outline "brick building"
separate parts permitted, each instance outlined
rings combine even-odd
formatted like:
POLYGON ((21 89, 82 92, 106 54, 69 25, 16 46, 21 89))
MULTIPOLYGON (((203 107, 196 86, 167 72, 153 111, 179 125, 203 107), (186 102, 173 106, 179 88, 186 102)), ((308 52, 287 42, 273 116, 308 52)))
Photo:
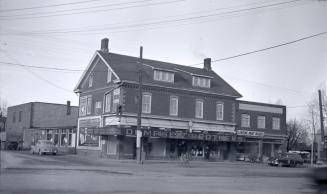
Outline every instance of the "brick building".
POLYGON ((29 149, 32 144, 36 141, 40 139, 44 139, 53 140, 54 144, 59 147, 75 147, 75 138, 77 121, 78 113, 78 107, 70 106, 69 100, 66 105, 64 104, 59 104, 39 102, 32 102, 9 107, 8 106, 7 123, 6 121, 7 142, 18 142, 22 148, 29 149))
MULTIPOLYGON (((234 158, 237 151, 248 152, 242 149, 242 144, 250 143, 250 133, 246 131, 261 131, 256 128, 237 128, 240 121, 239 114, 248 111, 252 115, 252 110, 242 109, 241 101, 236 100, 242 96, 225 81, 211 69, 211 59, 205 59, 203 68, 197 68, 158 61, 116 54, 109 52, 108 45, 108 39, 103 39, 101 43, 101 50, 96 51, 88 66, 81 77, 74 91, 80 95, 80 106, 78 122, 78 152, 82 152, 97 155, 102 155, 115 158, 135 158, 136 150, 136 132, 138 105, 138 94, 139 72, 142 72, 142 123, 143 149, 147 154, 147 158, 175 158, 186 152, 191 153, 194 158, 230 159, 234 158)), ((280 134, 284 134, 286 114, 285 110, 280 116, 280 134)), ((262 139, 267 137, 263 135, 255 140, 261 145, 262 139)), ((266 109, 273 109, 274 105, 265 104, 266 109)), ((259 146, 256 151, 266 150, 259 146)), ((266 131, 273 131, 267 127, 266 131)), ((264 115, 269 113, 263 111, 264 115)))

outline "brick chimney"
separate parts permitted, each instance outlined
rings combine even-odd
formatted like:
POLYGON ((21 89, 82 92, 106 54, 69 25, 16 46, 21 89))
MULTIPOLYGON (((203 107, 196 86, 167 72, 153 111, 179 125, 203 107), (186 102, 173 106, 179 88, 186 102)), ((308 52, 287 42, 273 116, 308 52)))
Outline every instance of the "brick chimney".
POLYGON ((109 41, 109 39, 107 38, 105 38, 101 40, 101 51, 104 52, 108 53, 109 51, 108 45, 109 41))
POLYGON ((211 70, 211 58, 205 58, 204 61, 204 67, 203 68, 207 70, 211 70))
POLYGON ((72 102, 68 101, 67 100, 67 104, 66 107, 67 105, 67 110, 66 115, 70 115, 71 113, 71 108, 70 103, 72 102))

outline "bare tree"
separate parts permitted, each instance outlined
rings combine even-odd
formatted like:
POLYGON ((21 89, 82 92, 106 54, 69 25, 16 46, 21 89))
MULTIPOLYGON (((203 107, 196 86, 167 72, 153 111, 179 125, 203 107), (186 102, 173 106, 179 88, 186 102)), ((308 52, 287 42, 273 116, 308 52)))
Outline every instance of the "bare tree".
POLYGON ((7 109, 8 105, 7 107, 7 101, 2 98, 1 97, 0 95, 0 117, 8 115, 7 114, 7 109))
POLYGON ((306 144, 308 141, 308 132, 304 124, 300 122, 295 119, 294 119, 287 122, 287 143, 286 147, 287 151, 294 149, 297 149, 300 144, 306 144))

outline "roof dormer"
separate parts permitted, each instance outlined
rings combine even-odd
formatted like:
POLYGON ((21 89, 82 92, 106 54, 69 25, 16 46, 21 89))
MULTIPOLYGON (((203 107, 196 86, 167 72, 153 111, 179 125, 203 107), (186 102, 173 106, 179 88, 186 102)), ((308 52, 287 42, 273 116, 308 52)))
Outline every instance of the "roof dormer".
POLYGON ((174 72, 172 71, 160 69, 154 69, 154 80, 159 81, 174 83, 174 72))
POLYGON ((192 85, 198 87, 210 88, 211 86, 211 78, 209 77, 207 77, 196 75, 193 74, 192 77, 192 85))

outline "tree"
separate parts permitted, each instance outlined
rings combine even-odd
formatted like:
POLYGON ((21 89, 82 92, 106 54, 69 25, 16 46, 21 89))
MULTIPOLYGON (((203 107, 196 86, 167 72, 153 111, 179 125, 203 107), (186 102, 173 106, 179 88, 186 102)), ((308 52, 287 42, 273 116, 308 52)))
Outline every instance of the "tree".
POLYGON ((4 116, 4 118, 7 114, 7 101, 0 97, 0 117, 4 116))
POLYGON ((287 151, 291 150, 295 150, 299 148, 299 146, 307 143, 308 141, 308 132, 304 124, 300 122, 295 119, 294 119, 287 122, 287 140, 286 138, 287 143, 286 147, 287 151))

